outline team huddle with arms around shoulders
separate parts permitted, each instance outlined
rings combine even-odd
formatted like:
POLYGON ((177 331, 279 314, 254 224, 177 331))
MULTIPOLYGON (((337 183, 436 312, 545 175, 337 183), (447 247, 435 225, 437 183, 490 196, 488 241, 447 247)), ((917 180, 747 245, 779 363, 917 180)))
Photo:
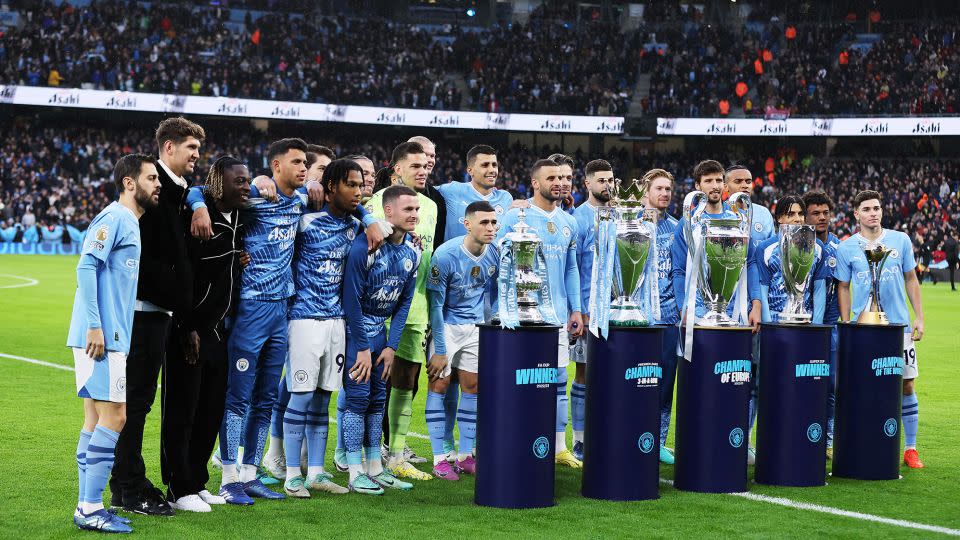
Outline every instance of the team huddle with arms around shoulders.
MULTIPOLYGON (((257 499, 310 498, 318 493, 380 495, 387 490, 412 490, 415 481, 454 480, 477 473, 476 441, 480 324, 503 323, 511 232, 530 229, 541 241, 543 291, 540 305, 559 326, 555 462, 573 468, 582 468, 586 394, 587 336, 598 324, 596 279, 611 280, 598 249, 598 218, 620 184, 610 163, 600 159, 587 162, 582 173, 589 198, 575 208, 570 195, 578 164, 561 153, 535 161, 530 170, 532 197, 520 201, 497 187, 500 167, 495 148, 476 144, 465 156, 470 181, 430 185, 437 147, 426 137, 415 137, 395 147, 389 166, 377 171, 371 158, 358 155, 337 158, 331 150, 293 137, 276 141, 265 152, 271 175, 252 178, 246 164, 231 156, 218 156, 203 184, 191 186, 184 176, 192 173, 205 137, 202 127, 181 117, 162 121, 156 132, 159 157, 130 154, 116 161, 114 179, 119 197, 93 220, 83 245, 68 341, 75 359, 78 398, 83 398, 84 420, 77 449, 79 500, 72 519, 80 529, 131 533, 131 522, 117 510, 152 515, 210 511, 217 504, 254 505, 257 499), (153 404, 161 371, 161 471, 165 494, 150 483, 142 456, 144 422, 153 404), (428 385, 423 411, 434 464, 428 473, 406 441, 423 367, 428 385), (333 393, 337 393, 333 468, 325 468, 333 393), (223 469, 219 489, 208 490, 208 462, 215 447, 214 463, 223 469), (108 481, 112 490, 109 509, 101 498, 108 481), (567 418, 572 422, 573 446, 567 448, 567 418), (568 398, 568 364, 576 364, 568 398)), ((758 331, 762 322, 777 322, 787 300, 777 227, 806 223, 816 230, 816 250, 805 299, 816 323, 856 320, 868 307, 871 281, 861 245, 881 243, 892 252, 880 281, 880 297, 892 323, 905 324, 903 406, 907 465, 922 468, 917 452, 916 343, 923 337, 923 313, 910 238, 881 226, 882 195, 867 190, 856 197, 854 210, 861 230, 842 242, 830 232, 834 203, 821 191, 780 197, 773 212, 753 204, 745 279, 728 307, 729 317, 758 331)), ((653 323, 665 327, 660 394, 660 461, 672 464, 673 453, 666 445, 683 324, 707 311, 705 300, 690 283, 693 269, 686 222, 668 214, 676 186, 671 172, 654 168, 642 175, 644 219, 652 225, 650 284, 656 290, 653 323)), ((745 167, 704 160, 693 170, 695 189, 705 196, 704 216, 720 218, 733 214, 753 190, 753 176, 745 167)), ((829 456, 833 422, 827 426, 829 456)))

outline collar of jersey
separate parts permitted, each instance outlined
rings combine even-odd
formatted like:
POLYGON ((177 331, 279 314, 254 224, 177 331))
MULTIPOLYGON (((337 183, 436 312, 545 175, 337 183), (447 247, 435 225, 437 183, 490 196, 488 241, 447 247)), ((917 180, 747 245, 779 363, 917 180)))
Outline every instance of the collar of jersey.
POLYGON ((533 203, 532 199, 528 199, 530 206, 530 208, 535 210, 543 214, 548 217, 553 217, 561 207, 555 207, 554 210, 548 213, 533 203))
POLYGON ((485 244, 482 251, 480 255, 474 256, 466 247, 464 242, 461 241, 460 248, 469 258, 475 262, 479 262, 485 254, 489 244, 485 244))
POLYGON ((496 186, 492 189, 489 194, 485 195, 479 192, 473 184, 472 181, 466 182, 470 188, 477 193, 477 195, 485 200, 489 200, 494 194, 497 190, 496 186))

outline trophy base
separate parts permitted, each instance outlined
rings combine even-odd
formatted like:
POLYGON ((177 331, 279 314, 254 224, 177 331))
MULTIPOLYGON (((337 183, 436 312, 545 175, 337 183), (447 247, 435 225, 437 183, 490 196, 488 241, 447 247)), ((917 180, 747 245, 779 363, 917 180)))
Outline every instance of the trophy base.
POLYGON ((881 311, 863 311, 857 319, 857 324, 874 325, 889 325, 889 321, 885 313, 881 311))
POLYGON ((779 323, 789 325, 795 325, 810 324, 812 321, 812 316, 809 314, 781 313, 779 316, 779 323))
POLYGON ((518 307, 518 320, 520 324, 532 325, 545 324, 545 322, 541 315, 537 305, 528 305, 520 304, 518 307))
POLYGON ((706 327, 732 327, 739 326, 738 323, 724 313, 718 312, 709 312, 702 317, 701 317, 696 320, 696 325, 706 327))
POLYGON ((611 305, 610 311, 609 324, 614 326, 631 327, 645 327, 651 324, 649 320, 644 316, 636 305, 631 303, 625 303, 621 305, 611 305))

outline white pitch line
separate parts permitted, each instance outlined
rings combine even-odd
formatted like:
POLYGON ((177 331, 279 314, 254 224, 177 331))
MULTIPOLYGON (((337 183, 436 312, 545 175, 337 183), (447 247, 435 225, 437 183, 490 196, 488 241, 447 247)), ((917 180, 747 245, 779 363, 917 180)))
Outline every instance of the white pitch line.
MULTIPOLYGON (((804 510, 879 523, 898 527, 925 531, 960 537, 960 530, 885 517, 802 502, 780 497, 775 497, 747 492, 741 493, 731 493, 727 495, 740 497, 759 502, 763 502, 800 510, 804 510)), ((0 353, 0 358, 5 358, 22 361, 33 364, 48 367, 69 371, 75 371, 72 367, 25 357, 0 353)), ((408 437, 413 437, 418 439, 429 440, 428 436, 414 432, 408 432, 408 437)), ((666 478, 659 478, 659 482, 663 484, 673 486, 674 481, 666 478)), ((335 419, 330 419, 330 423, 336 423, 335 419)))
POLYGON ((0 289, 6 289, 19 288, 33 286, 37 285, 39 281, 35 279, 21 276, 6 274, 0 274, 0 277, 7 277, 21 280, 25 282, 25 283, 16 284, 12 285, 6 285, 0 286, 0 289))

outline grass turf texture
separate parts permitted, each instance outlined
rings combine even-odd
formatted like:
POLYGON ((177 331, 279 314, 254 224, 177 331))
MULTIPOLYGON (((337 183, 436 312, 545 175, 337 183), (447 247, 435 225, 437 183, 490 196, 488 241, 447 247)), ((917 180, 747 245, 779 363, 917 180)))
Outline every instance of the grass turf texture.
MULTIPOLYGON (((580 472, 558 467, 555 508, 513 511, 476 507, 472 502, 474 480, 468 476, 455 484, 440 480, 417 482, 413 492, 390 491, 383 497, 315 495, 311 500, 259 501, 252 508, 216 507, 211 514, 179 514, 172 518, 132 517, 137 537, 196 538, 363 535, 369 538, 430 537, 540 537, 563 538, 645 536, 670 537, 714 536, 783 537, 869 537, 935 536, 926 532, 792 508, 726 495, 705 495, 681 492, 663 484, 659 501, 616 503, 585 499, 579 495, 580 472)), ((917 345, 922 373, 917 383, 920 406, 919 448, 927 469, 916 471, 901 467, 901 481, 871 482, 829 479, 829 486, 817 488, 778 488, 751 484, 750 492, 960 530, 960 470, 956 465, 960 392, 960 374, 953 368, 960 349, 958 294, 942 284, 922 286, 927 321, 925 338, 917 345)), ((79 534, 70 519, 77 495, 75 451, 82 415, 72 372, 0 357, 0 424, 5 434, 0 449, 0 492, 3 496, 0 518, 0 537, 74 537, 79 534)), ((6 274, 39 280, 36 286, 0 289, 0 352, 72 366, 72 357, 64 346, 75 288, 75 256, 0 256, 0 287, 25 283, 6 274)), ((149 478, 159 484, 159 399, 147 423, 144 448, 149 478)), ((422 391, 415 401, 411 431, 425 433, 422 391)), ((418 455, 429 456, 429 442, 419 438, 407 439, 418 455)), ((215 492, 221 475, 214 469, 208 488, 215 492)), ((331 429, 327 466, 332 470, 333 434, 331 429)), ((661 466, 661 477, 673 478, 673 466, 661 466)), ((336 481, 346 484, 345 474, 336 474, 336 481)), ((673 446, 673 429, 667 445, 673 446)))

